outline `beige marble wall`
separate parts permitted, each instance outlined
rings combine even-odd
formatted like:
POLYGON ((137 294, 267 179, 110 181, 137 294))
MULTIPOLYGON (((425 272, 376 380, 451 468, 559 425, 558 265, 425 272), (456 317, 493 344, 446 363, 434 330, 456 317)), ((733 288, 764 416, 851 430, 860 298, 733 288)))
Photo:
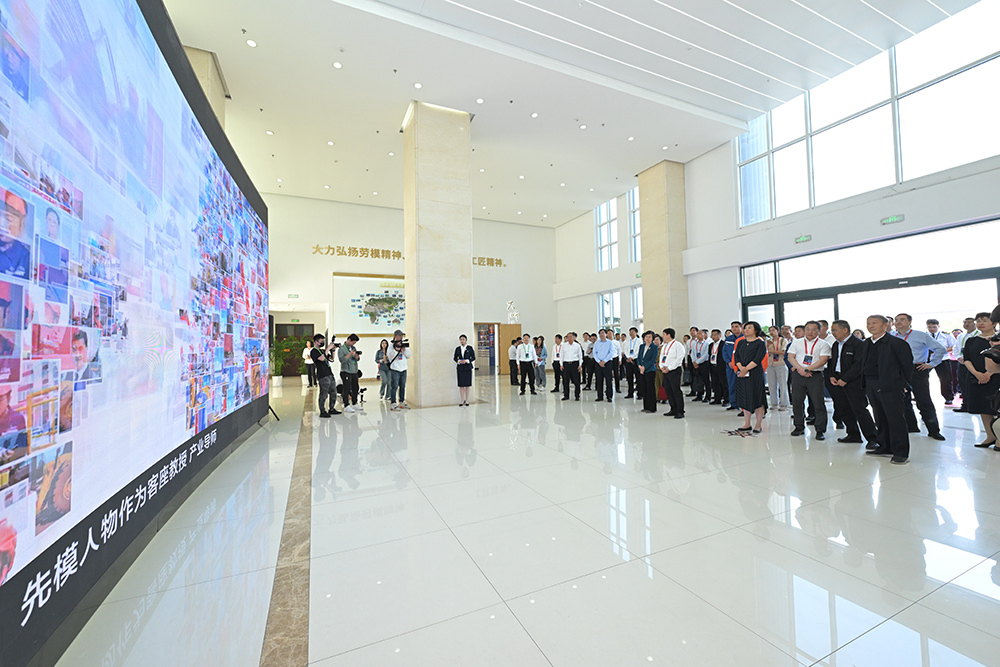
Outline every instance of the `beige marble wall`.
POLYGON ((473 291, 471 258, 472 252, 470 114, 415 101, 411 103, 404 122, 404 240, 407 334, 412 343, 407 385, 407 403, 427 407, 457 404, 458 398, 455 366, 452 360, 459 334, 465 333, 473 345, 473 291))
POLYGON ((684 171, 684 165, 676 162, 664 161, 638 174, 640 208, 642 215, 641 237, 642 251, 642 275, 644 322, 646 328, 659 331, 669 326, 675 328, 679 334, 690 326, 687 279, 683 270, 683 252, 687 246, 687 234, 684 171))
POLYGON ((218 68, 217 61, 213 53, 192 47, 184 46, 184 50, 201 85, 223 129, 225 128, 226 100, 225 86, 218 68))

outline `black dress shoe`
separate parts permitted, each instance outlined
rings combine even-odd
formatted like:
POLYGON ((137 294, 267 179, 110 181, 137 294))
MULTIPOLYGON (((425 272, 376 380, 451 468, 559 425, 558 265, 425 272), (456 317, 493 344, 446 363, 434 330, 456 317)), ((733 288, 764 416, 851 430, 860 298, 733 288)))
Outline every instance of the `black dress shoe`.
POLYGON ((838 430, 842 430, 846 427, 845 426, 842 422, 837 422, 835 425, 835 429, 838 430))
POLYGON ((898 465, 902 465, 907 463, 909 459, 899 456, 893 456, 890 461, 890 463, 898 465))
POLYGON ((594 403, 595 402, 603 402, 604 400, 605 399, 598 397, 600 398, 595 399, 594 403))
POLYGON ((878 446, 877 442, 868 442, 865 447, 866 450, 870 451, 877 450, 878 446))
POLYGON ((574 400, 578 402, 580 401, 580 397, 578 395, 574 400))
POLYGON ((881 456, 885 457, 888 456, 892 456, 891 450, 886 449, 877 448, 866 452, 867 455, 876 456, 881 456))
POLYGON ((550 391, 550 393, 559 393, 560 390, 558 388, 550 391))
POLYGON ((846 436, 837 439, 838 442, 843 443, 855 443, 859 444, 864 441, 859 437, 850 436, 846 436))
POLYGON ((321 412, 319 416, 321 418, 327 418, 331 417, 330 413, 326 412, 321 412))
POLYGON ((816 440, 823 441, 825 440, 825 434, 823 433, 816 433, 814 437, 816 440))
POLYGON ((800 436, 804 435, 805 431, 804 429, 795 429, 791 432, 790 436, 800 436))
POLYGON ((665 418, 666 417, 671 417, 676 415, 677 413, 674 411, 670 411, 666 413, 664 413, 665 418))
POLYGON ((805 423, 808 425, 814 425, 816 420, 815 418, 807 418, 805 423))
POLYGON ((988 442, 978 443, 974 445, 975 447, 982 448, 988 448, 994 446, 996 443, 996 441, 991 441, 993 442, 988 442))
POLYGON ((714 400, 709 403, 712 405, 722 405, 722 402, 718 400, 714 400))
POLYGON ((563 396, 561 400, 565 400, 563 401, 569 400, 569 397, 567 396, 563 396))
POLYGON ((921 432, 919 428, 909 428, 908 431, 910 433, 919 433, 921 432))
POLYGON ((739 410, 740 409, 736 406, 733 406, 731 405, 726 408, 727 411, 735 410, 739 410))
POLYGON ((525 392, 520 390, 519 395, 525 395, 525 392))
POLYGON ((935 432, 937 433, 928 434, 928 437, 938 441, 946 441, 946 437, 941 434, 940 432, 935 432))
POLYGON ((633 394, 628 394, 623 398, 627 399, 631 399, 633 398, 633 394))
POLYGON ((678 413, 674 415, 673 415, 675 419, 682 419, 686 416, 685 415, 682 411, 682 413, 678 413))
POLYGON ((710 400, 706 398, 707 399, 702 399, 701 402, 708 404, 712 403, 711 402, 710 400))

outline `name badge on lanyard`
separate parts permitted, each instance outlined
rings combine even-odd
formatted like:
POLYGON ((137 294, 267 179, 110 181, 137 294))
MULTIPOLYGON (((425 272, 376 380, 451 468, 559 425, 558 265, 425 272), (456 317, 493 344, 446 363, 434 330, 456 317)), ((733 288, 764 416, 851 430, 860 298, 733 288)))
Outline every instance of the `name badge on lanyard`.
POLYGON ((813 342, 813 346, 811 352, 808 348, 808 342, 803 342, 803 347, 807 353, 803 357, 802 365, 807 366, 813 364, 813 356, 812 352, 814 352, 817 345, 819 341, 819 337, 813 342))

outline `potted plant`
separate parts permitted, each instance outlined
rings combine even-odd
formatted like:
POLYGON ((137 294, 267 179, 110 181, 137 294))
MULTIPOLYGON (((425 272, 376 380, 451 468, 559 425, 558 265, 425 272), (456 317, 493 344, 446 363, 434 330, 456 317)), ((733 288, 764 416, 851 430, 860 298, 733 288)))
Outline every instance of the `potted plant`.
POLYGON ((274 346, 269 349, 269 361, 272 377, 272 382, 273 386, 282 386, 282 378, 281 373, 284 362, 283 356, 274 346))

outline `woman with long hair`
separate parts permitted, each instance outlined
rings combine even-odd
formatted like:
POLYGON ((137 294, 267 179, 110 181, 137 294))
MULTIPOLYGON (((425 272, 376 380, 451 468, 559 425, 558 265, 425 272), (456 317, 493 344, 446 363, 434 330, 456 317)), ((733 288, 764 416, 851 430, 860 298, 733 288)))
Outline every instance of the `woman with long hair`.
POLYGON ((375 359, 381 384, 379 394, 380 399, 385 399, 389 397, 390 374, 387 362, 387 352, 389 347, 389 343, 386 339, 382 339, 380 343, 380 349, 376 352, 375 359))

